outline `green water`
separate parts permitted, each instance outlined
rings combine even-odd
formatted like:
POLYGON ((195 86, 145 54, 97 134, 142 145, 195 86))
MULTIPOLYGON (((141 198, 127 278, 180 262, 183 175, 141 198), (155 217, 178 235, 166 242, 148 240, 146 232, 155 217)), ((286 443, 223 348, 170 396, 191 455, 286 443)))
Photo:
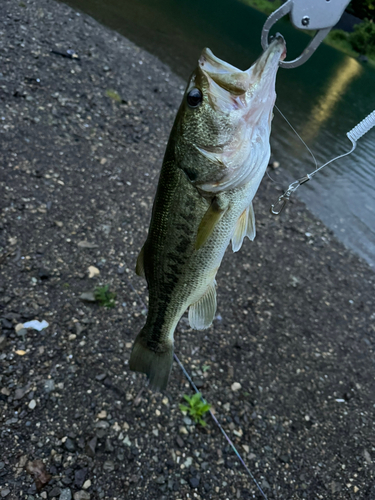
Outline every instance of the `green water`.
MULTIPOLYGON (((260 35, 266 16, 236 0, 67 0, 68 4, 86 13, 122 34, 158 57, 186 80, 189 76, 203 47, 207 46, 219 57, 242 69, 248 68, 261 52, 260 35)), ((278 106, 305 140, 316 156, 319 165, 351 148, 345 133, 375 109, 375 71, 323 44, 309 61, 301 67, 291 70, 280 69, 277 82, 278 106)), ((360 140, 356 151, 349 157, 333 164, 299 189, 298 194, 310 208, 346 244, 375 267, 375 128, 360 140)), ((279 115, 275 113, 271 142, 273 155, 290 174, 292 181, 315 169, 310 156, 279 115)), ((289 60, 298 55, 311 39, 305 34, 297 31, 289 23, 281 21, 276 28, 286 38, 289 60)))

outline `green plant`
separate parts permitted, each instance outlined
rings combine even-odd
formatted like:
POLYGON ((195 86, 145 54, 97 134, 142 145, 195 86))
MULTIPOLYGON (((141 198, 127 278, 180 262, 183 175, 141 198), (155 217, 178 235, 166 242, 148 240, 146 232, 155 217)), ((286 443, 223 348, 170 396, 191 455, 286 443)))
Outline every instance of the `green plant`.
POLYGON ((122 102, 122 98, 121 97, 118 93, 118 92, 112 89, 108 89, 107 91, 106 89, 106 96, 118 103, 120 103, 122 102))
POLYGON ((349 33, 348 33, 343 30, 339 29, 337 29, 330 31, 330 33, 328 35, 328 39, 332 41, 348 41, 349 33))
POLYGON ((115 303, 116 293, 114 293, 109 291, 109 287, 110 286, 107 285, 103 286, 97 286, 94 291, 94 296, 97 302, 101 305, 108 308, 112 308, 115 307, 115 303))
POLYGON ((372 20, 366 19, 358 24, 354 26, 354 30, 349 36, 349 40, 353 48, 361 54, 371 55, 375 55, 375 24, 372 20))
POLYGON ((187 412, 192 419, 193 419, 195 423, 198 423, 204 427, 206 423, 203 419, 204 415, 208 412, 211 407, 206 401, 201 399, 201 393, 197 393, 192 396, 183 395, 184 398, 187 402, 189 406, 181 404, 180 403, 179 407, 182 412, 187 412))

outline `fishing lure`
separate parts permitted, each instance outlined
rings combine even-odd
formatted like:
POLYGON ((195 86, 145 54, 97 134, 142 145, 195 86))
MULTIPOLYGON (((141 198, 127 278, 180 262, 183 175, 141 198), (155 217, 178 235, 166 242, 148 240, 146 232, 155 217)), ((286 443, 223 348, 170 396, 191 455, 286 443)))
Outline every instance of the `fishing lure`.
POLYGON ((352 145, 351 150, 330 160, 312 172, 297 180, 290 184, 288 188, 278 199, 275 204, 271 205, 270 212, 274 215, 279 215, 284 208, 292 193, 296 191, 298 187, 307 182, 318 172, 331 163, 350 154, 355 150, 358 140, 375 126, 375 110, 366 117, 346 134, 352 145))

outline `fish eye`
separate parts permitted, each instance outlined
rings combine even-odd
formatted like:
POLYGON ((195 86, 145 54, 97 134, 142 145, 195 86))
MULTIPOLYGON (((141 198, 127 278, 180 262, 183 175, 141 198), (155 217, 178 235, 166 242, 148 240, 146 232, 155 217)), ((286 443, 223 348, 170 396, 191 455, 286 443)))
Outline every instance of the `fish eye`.
POLYGON ((197 88, 194 88, 190 90, 190 91, 187 95, 187 102, 190 107, 194 108, 198 107, 201 103, 203 99, 203 96, 201 91, 197 88))

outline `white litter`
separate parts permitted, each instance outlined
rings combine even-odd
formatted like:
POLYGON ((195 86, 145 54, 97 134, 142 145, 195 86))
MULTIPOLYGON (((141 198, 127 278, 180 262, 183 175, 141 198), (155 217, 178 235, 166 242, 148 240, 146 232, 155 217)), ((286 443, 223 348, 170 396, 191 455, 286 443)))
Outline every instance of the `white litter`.
POLYGON ((41 322, 37 320, 33 320, 23 324, 23 327, 27 329, 33 329, 39 331, 41 331, 49 326, 49 324, 48 322, 44 320, 41 322))

